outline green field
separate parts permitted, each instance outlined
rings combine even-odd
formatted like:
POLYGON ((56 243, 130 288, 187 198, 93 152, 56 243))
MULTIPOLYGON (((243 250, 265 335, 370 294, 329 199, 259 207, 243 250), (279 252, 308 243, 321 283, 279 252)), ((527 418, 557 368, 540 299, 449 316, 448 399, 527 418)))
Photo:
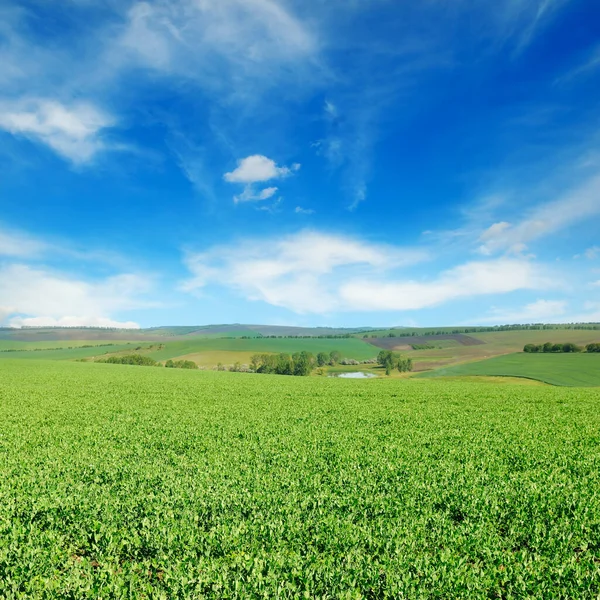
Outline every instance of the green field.
POLYGON ((47 349, 37 349, 44 345, 39 342, 26 342, 27 349, 18 350, 7 352, 0 351, 0 361, 5 360, 21 359, 46 360, 75 360, 94 357, 99 357, 103 355, 127 350, 129 352, 139 346, 140 342, 109 344, 105 343, 99 346, 95 346, 84 348, 78 346, 76 342, 72 342, 64 343, 62 349, 60 342, 49 342, 45 344, 47 349))
POLYGON ((581 386, 585 387, 600 386, 600 354, 536 354, 516 353, 442 369, 420 375, 420 377, 459 376, 504 376, 529 378, 560 386, 581 386))
POLYGON ((235 353, 254 353, 267 352, 278 353, 282 352, 291 354, 295 352, 307 351, 316 354, 321 351, 328 352, 339 350, 343 357, 359 360, 371 359, 377 355, 378 349, 358 339, 351 338, 335 339, 326 339, 310 338, 306 339, 288 338, 222 339, 190 338, 185 340, 166 342, 164 349, 148 353, 153 359, 161 361, 204 352, 208 353, 225 351, 235 353))
MULTIPOLYGON (((0 352, 9 351, 36 351, 61 348, 59 349, 78 348, 85 346, 100 347, 113 344, 109 341, 89 340, 69 340, 71 341, 57 340, 26 342, 0 339, 0 352)), ((127 342, 118 342, 122 344, 127 342)))
POLYGON ((282 377, 62 362, 2 361, 0 373, 0 598, 25 598, 597 598, 600 591, 600 396, 594 390, 409 380, 348 381, 335 379, 282 377))

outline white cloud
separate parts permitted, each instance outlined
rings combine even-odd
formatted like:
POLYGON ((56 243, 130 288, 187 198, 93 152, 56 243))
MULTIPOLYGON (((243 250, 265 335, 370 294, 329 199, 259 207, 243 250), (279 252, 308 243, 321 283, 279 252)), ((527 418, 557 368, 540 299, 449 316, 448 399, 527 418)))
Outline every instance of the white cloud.
POLYGON ((0 257, 11 257, 30 258, 38 256, 48 248, 47 244, 22 233, 5 230, 0 229, 0 257))
POLYGON ((467 263, 440 273, 433 281, 390 281, 371 279, 354 280, 344 285, 340 290, 342 304, 356 310, 415 310, 438 305, 453 300, 483 295, 502 294, 522 290, 552 287, 551 280, 540 273, 540 266, 523 259, 502 259, 467 263))
POLYGON ((11 324, 24 325, 32 323, 55 323, 87 324, 116 322, 111 316, 114 312, 147 306, 149 305, 140 298, 150 290, 150 283, 147 278, 133 274, 122 274, 94 282, 87 282, 59 273, 19 264, 0 267, 0 306, 9 307, 5 309, 4 319, 12 315, 11 324))
POLYGON ((169 74, 176 73, 185 77, 201 80, 203 84, 213 87, 226 85, 226 81, 234 82, 227 76, 235 71, 238 86, 245 80, 262 79, 268 86, 269 80, 291 76, 285 65, 305 60, 316 52, 317 44, 313 33, 279 2, 271 0, 180 0, 178 1, 138 2, 130 9, 127 22, 116 51, 116 60, 121 60, 123 51, 132 59, 144 65, 169 74))
POLYGON ((237 203, 244 202, 263 201, 271 198, 277 193, 278 189, 277 187, 271 187, 264 189, 257 193, 255 193, 253 188, 251 185, 247 185, 242 193, 242 194, 234 196, 234 202, 237 203))
POLYGON ((0 127, 14 135, 19 135, 43 143, 65 158, 77 164, 88 162, 100 151, 106 148, 101 136, 102 131, 115 123, 113 119, 89 103, 74 103, 69 106, 50 99, 24 99, 0 104, 0 127))
POLYGON ((108 328, 131 329, 140 329, 140 324, 130 321, 118 321, 108 318, 103 317, 75 316, 60 317, 62 318, 42 317, 34 317, 30 318, 16 317, 12 318, 7 324, 11 327, 17 328, 26 327, 95 327, 108 328))
POLYGON ((495 223, 485 231, 480 237, 482 244, 479 248, 480 254, 489 255, 506 251, 517 253, 523 252, 527 248, 527 244, 539 238, 546 236, 589 218, 600 215, 600 176, 596 176, 574 189, 557 200, 535 207, 520 223, 512 224, 505 221, 495 223))
POLYGON ((311 215, 315 213, 316 212, 312 209, 306 209, 302 207, 298 206, 297 206, 294 211, 297 214, 307 215, 311 215))
POLYGON ((562 321, 566 312, 567 305, 567 301, 549 300, 542 299, 517 309, 503 309, 495 308, 491 310, 489 315, 474 320, 479 323, 507 324, 522 323, 545 323, 553 321, 562 321))
POLYGON ((370 272, 388 269, 390 265, 399 267, 425 259, 424 252, 383 245, 365 243, 348 237, 305 231, 294 235, 277 239, 250 240, 233 247, 218 246, 202 254, 190 254, 185 261, 194 277, 183 284, 183 290, 194 291, 212 283, 220 283, 238 290, 250 300, 261 300, 273 305, 286 307, 297 312, 327 312, 340 309, 337 293, 339 278, 349 268, 355 273, 367 268, 370 272))
POLYGON ((426 253, 413 249, 365 242, 348 237, 306 231, 287 237, 263 240, 250 240, 234 246, 219 246, 202 253, 188 255, 186 263, 193 276, 181 288, 191 293, 212 284, 223 285, 237 290, 249 300, 259 300, 300 313, 326 313, 336 311, 391 311, 414 310, 432 306, 456 299, 491 294, 501 294, 519 290, 552 287, 553 283, 538 265, 523 259, 501 259, 484 262, 473 262, 442 272, 432 280, 409 280, 398 275, 397 270, 427 259, 426 253))
POLYGON ((225 181, 232 183, 240 183, 249 184, 268 181, 275 179, 287 177, 300 168, 300 164, 295 164, 290 167, 278 167, 274 161, 262 155, 253 155, 238 161, 238 166, 235 170, 224 175, 225 181))

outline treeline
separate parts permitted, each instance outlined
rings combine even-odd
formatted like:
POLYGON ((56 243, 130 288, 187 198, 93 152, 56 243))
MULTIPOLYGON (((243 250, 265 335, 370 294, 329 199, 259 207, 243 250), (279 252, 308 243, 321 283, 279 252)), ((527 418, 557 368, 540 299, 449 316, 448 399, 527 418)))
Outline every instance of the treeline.
POLYGON ((378 355, 377 362, 380 366, 384 367, 386 371, 386 375, 390 375, 392 371, 396 369, 400 372, 411 372, 413 369, 413 363, 411 358, 404 358, 398 354, 388 350, 382 350, 378 355))
POLYGON ((316 356, 309 352, 305 351, 292 354, 281 353, 277 354, 256 354, 252 356, 249 371, 257 373, 299 376, 308 376, 316 367, 335 366, 339 364, 345 365, 362 364, 355 360, 343 358, 339 351, 334 350, 329 353, 323 352, 319 352, 316 356))
POLYGON ((584 348, 575 344, 570 342, 564 343, 555 343, 547 342, 543 344, 529 344, 525 345, 523 351, 526 353, 579 353, 584 351, 590 353, 600 353, 600 343, 590 343, 584 348))
POLYGON ((452 335, 478 333, 501 332, 507 331, 570 330, 596 330, 600 331, 600 324, 596 323, 582 323, 580 324, 518 324, 495 326, 478 326, 449 329, 440 329, 404 330, 400 329, 383 335, 379 334, 375 331, 365 333, 362 338, 395 337, 417 337, 437 335, 452 335))
MULTIPOLYGON (((162 367, 161 363, 148 356, 137 354, 130 354, 132 355, 112 356, 105 359, 101 359, 95 362, 103 363, 128 365, 158 367, 162 367)), ((172 361, 174 360, 167 360, 164 367, 168 368, 197 369, 198 365, 192 361, 186 360, 172 361)))
POLYGON ((162 366, 162 365, 150 357, 138 354, 130 354, 132 355, 112 356, 105 359, 101 359, 97 361, 101 363, 116 364, 143 366, 162 366))
POLYGON ((285 353, 275 354, 256 354, 251 357, 250 369, 254 372, 259 373, 298 376, 308 376, 317 364, 317 359, 309 352, 304 351, 290 355, 285 353))
POLYGON ((198 365, 194 362, 189 360, 184 360, 174 361, 170 359, 166 361, 165 366, 167 368, 193 369, 197 369, 198 365))

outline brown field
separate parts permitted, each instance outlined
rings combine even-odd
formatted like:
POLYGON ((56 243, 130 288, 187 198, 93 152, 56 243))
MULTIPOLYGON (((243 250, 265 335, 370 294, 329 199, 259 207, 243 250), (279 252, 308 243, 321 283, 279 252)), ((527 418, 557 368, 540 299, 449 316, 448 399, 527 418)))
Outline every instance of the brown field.
POLYGON ((453 341, 462 346, 473 346, 485 344, 485 342, 477 338, 462 334, 443 334, 439 335, 417 336, 390 337, 376 338, 365 338, 364 341, 377 347, 388 350, 400 350, 406 348, 407 346, 412 347, 413 344, 434 344, 441 341, 453 341))

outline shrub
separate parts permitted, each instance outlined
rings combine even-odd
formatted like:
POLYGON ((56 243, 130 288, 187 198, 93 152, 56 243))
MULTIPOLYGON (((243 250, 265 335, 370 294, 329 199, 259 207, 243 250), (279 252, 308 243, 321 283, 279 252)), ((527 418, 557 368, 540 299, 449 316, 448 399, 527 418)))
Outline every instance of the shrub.
POLYGON ((195 362, 187 360, 178 360, 180 361, 167 360, 165 364, 166 369, 167 368, 193 369, 199 368, 195 362))
POLYGON ((99 360, 98 362, 113 364, 118 364, 142 366, 160 366, 160 364, 156 361, 150 357, 138 354, 131 354, 133 355, 116 356, 112 356, 106 359, 99 360))

